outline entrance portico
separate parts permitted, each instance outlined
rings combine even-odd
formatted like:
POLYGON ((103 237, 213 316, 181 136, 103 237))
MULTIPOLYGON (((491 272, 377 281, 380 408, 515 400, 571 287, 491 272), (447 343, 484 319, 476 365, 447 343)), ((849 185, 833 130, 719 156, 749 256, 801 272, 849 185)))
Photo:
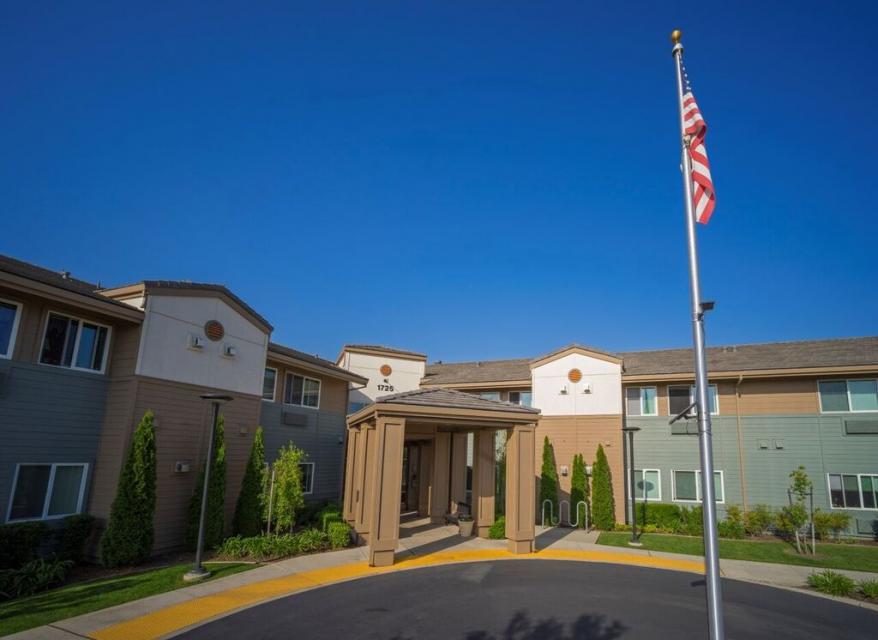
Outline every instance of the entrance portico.
POLYGON ((435 523, 443 523, 448 515, 456 514, 466 499, 466 440, 468 432, 473 434, 472 487, 471 505, 475 531, 484 538, 495 519, 495 436, 499 429, 506 435, 506 533, 509 552, 530 553, 534 548, 535 497, 534 490, 535 429, 539 410, 445 389, 422 389, 383 397, 347 418, 348 433, 343 515, 369 547, 369 564, 373 566, 391 566, 398 543, 402 488, 408 508, 417 502, 417 510, 435 523), (406 460, 406 480, 403 484, 404 456, 406 460))

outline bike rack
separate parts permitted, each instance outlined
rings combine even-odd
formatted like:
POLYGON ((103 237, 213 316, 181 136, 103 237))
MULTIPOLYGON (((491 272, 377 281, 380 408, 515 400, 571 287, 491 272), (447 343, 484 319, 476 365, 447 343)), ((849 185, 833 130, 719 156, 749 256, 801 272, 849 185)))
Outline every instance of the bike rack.
POLYGON ((550 522, 550 526, 556 526, 554 516, 554 510, 553 501, 549 499, 545 499, 542 504, 541 514, 542 520, 542 527, 546 528, 546 518, 545 520, 546 505, 548 504, 549 508, 550 522))
MULTIPOLYGON (((584 507, 584 521, 585 519, 584 527, 587 531, 589 527, 589 518, 588 507, 587 503, 583 501, 579 501, 576 505, 577 509, 576 510, 576 521, 570 524, 571 527, 578 528, 579 524, 579 507, 580 505, 584 507)), ((568 517, 570 512, 568 506, 568 517)))

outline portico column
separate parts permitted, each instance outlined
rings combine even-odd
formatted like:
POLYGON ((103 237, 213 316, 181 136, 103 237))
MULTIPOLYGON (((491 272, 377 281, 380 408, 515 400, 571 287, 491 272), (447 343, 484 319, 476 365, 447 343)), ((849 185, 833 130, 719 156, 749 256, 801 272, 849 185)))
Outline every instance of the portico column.
POLYGON ((359 430, 354 428, 348 427, 346 431, 347 440, 346 445, 345 473, 344 478, 343 513, 343 518, 349 523, 354 523, 354 508, 355 478, 354 471, 356 452, 356 445, 359 430))
POLYGON ((444 523, 446 514, 449 509, 449 481, 451 442, 451 433, 437 431, 434 438, 433 447, 432 480, 431 478, 429 514, 432 523, 444 523))
POLYGON ((535 469, 534 465, 535 445, 535 424, 517 425, 511 431, 507 444, 506 495, 506 534, 509 552, 519 554, 534 552, 535 524, 535 469))
POLYGON ((467 461, 467 433, 453 433, 451 443, 451 493, 450 497, 452 513, 458 513, 458 504, 466 502, 466 483, 467 461))
POLYGON ((399 540, 400 492, 402 477, 405 419, 392 417, 378 417, 374 434, 374 470, 370 503, 371 511, 369 547, 369 566, 388 566, 393 564, 394 554, 399 540))
POLYGON ((495 458, 494 445, 495 431, 491 429, 478 429, 474 434, 473 469, 473 517, 478 537, 487 538, 495 517, 495 458))

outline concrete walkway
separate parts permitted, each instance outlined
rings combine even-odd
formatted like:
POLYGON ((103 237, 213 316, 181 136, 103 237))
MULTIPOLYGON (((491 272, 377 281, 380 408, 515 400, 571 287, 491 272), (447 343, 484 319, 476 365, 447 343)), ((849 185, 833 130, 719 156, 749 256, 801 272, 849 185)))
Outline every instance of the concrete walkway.
MULTIPOLYGON (((505 542, 475 538, 461 539, 455 526, 433 526, 422 519, 401 524, 400 543, 394 566, 385 568, 367 567, 365 548, 361 547, 288 559, 213 581, 176 590, 65 620, 10 636, 14 640, 88 638, 103 640, 170 637, 185 630, 250 606, 333 583, 385 573, 443 564, 487 560, 515 560, 546 559, 627 564, 703 574, 703 561, 693 556, 596 545, 598 533, 562 528, 537 529, 537 554, 517 557, 506 552, 505 542)), ((820 597, 829 597, 803 588, 813 568, 734 560, 721 560, 722 577, 799 591, 820 597)), ((874 573, 840 571, 857 580, 876 578, 874 573)), ((835 599, 841 601, 878 611, 878 605, 835 599)))

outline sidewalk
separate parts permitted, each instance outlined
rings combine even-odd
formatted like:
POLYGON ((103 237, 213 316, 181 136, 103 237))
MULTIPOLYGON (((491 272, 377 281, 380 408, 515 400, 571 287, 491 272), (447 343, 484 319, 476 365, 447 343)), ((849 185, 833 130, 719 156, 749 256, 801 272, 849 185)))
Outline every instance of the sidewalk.
MULTIPOLYGON (((457 534, 457 527, 430 527, 421 520, 401 526, 401 539, 394 566, 385 568, 368 567, 364 547, 292 558, 214 581, 146 598, 8 636, 15 640, 92 638, 102 640, 170 637, 184 630, 242 609, 295 593, 343 581, 385 573, 458 562, 543 559, 630 564, 659 569, 704 573, 701 558, 676 554, 596 545, 598 533, 560 528, 537 529, 537 554, 516 556, 507 553, 505 542, 475 538, 461 539, 457 534)), ((819 597, 830 597, 802 588, 813 568, 734 560, 721 560, 722 577, 799 591, 819 597)), ((876 578, 874 573, 839 571, 855 579, 876 578)), ((877 610, 878 606, 833 598, 846 603, 877 610)))

